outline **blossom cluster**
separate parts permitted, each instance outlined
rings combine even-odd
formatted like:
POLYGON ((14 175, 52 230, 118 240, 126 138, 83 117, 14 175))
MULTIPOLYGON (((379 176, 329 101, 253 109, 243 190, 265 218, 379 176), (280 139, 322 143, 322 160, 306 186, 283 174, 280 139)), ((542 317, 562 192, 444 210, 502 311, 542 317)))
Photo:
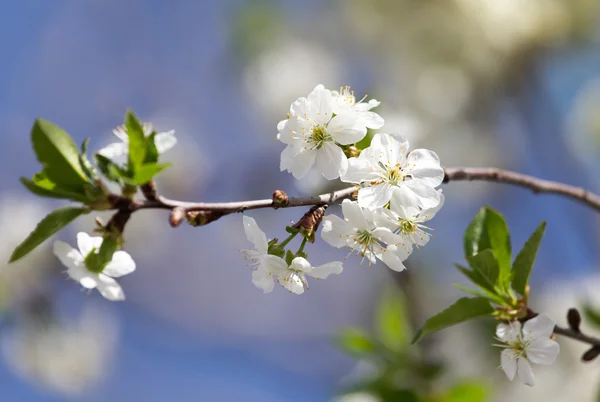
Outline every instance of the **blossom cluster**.
MULTIPOLYGON (((367 129, 378 129, 384 127, 384 119, 371 110, 381 103, 373 99, 365 103, 364 98, 358 102, 348 86, 338 91, 331 91, 318 84, 307 97, 300 98, 291 105, 288 119, 279 122, 277 139, 286 145, 281 155, 280 170, 289 172, 296 178, 303 178, 313 166, 328 180, 338 180, 356 185, 355 200, 345 199, 342 204, 343 219, 333 214, 323 217, 321 236, 329 245, 338 248, 346 247, 367 261, 369 266, 379 259, 394 271, 405 270, 404 262, 414 249, 426 245, 431 237, 430 229, 425 223, 434 217, 444 203, 442 191, 436 188, 443 182, 444 174, 438 156, 430 150, 420 149, 409 151, 409 141, 401 134, 380 133, 373 135, 369 146, 361 150, 356 146, 367 136, 367 129)), ((244 227, 248 238, 255 246, 256 250, 243 250, 253 270, 253 283, 265 292, 271 292, 275 279, 290 292, 301 294, 307 286, 306 275, 323 279, 333 273, 342 273, 342 262, 337 261, 314 268, 307 260, 302 246, 298 253, 294 254, 289 251, 283 260, 284 250, 273 239, 270 243, 252 218, 244 217, 244 227)))

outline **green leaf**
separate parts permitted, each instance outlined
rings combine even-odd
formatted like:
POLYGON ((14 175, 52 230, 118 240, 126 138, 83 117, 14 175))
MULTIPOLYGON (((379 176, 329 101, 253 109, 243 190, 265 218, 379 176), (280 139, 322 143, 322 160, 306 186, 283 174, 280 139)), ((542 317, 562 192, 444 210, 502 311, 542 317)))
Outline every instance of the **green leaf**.
POLYGON ((375 345, 367 333, 357 328, 347 328, 340 331, 336 338, 336 343, 338 347, 347 353, 356 356, 363 356, 372 354, 375 350, 375 345))
POLYGON ((146 139, 147 148, 146 152, 146 156, 144 162, 145 164, 156 163, 158 162, 159 154, 156 146, 155 143, 156 132, 154 130, 146 139))
POLYGON ((128 160, 130 172, 135 175, 138 169, 144 162, 146 155, 147 147, 142 124, 132 111, 128 110, 125 117, 125 125, 128 137, 129 149, 128 160))
POLYGON ((472 382, 455 385, 450 391, 448 391, 442 400, 444 402, 483 402, 487 401, 490 395, 489 394, 488 387, 481 383, 472 382))
POLYGON ((473 298, 462 298, 458 300, 452 305, 438 314, 429 319, 415 337, 412 343, 415 343, 425 336, 440 330, 457 324, 466 321, 485 316, 490 315, 495 311, 487 299, 479 297, 473 298))
POLYGON ((111 260, 113 255, 117 248, 117 242, 108 238, 104 238, 101 245, 99 250, 92 250, 85 258, 85 263, 87 268, 92 272, 101 273, 111 260))
POLYGON ((9 262, 13 262, 25 256, 48 238, 70 223, 79 216, 89 212, 89 208, 64 207, 55 210, 48 215, 42 220, 28 237, 16 248, 10 258, 9 262))
POLYGON ((301 229, 290 227, 292 226, 286 226, 285 228, 286 232, 287 232, 291 234, 295 234, 299 232, 300 230, 301 229))
POLYGON ((81 202, 86 204, 87 198, 85 195, 58 188, 55 183, 52 182, 45 177, 45 173, 43 171, 33 176, 33 181, 22 177, 19 179, 24 186, 33 193, 43 197, 64 199, 68 199, 81 202))
POLYGON ((50 122, 45 120, 37 119, 34 124, 31 133, 31 137, 34 149, 38 159, 43 166, 48 178, 62 188, 77 192, 81 192, 84 184, 89 181, 81 166, 79 158, 79 152, 75 144, 68 134, 59 127, 50 122))
POLYGON ((546 226, 546 222, 544 220, 527 241, 524 246, 515 259, 512 270, 512 286, 515 291, 524 296, 530 275, 546 226))
POLYGON ((289 250, 287 250, 285 257, 286 262, 288 266, 291 265, 292 262, 296 255, 289 250))
POLYGON ((494 283, 492 283, 478 271, 474 271, 459 265, 455 263, 455 267, 464 275, 476 285, 492 294, 496 295, 497 291, 495 288, 494 283))
POLYGON ((133 184, 140 185, 148 183, 155 176, 163 170, 167 168, 172 165, 169 162, 164 164, 145 164, 138 168, 135 172, 135 174, 132 180, 133 184))
POLYGON ((500 269, 494 253, 491 249, 487 249, 473 256, 466 258, 473 270, 478 272, 485 280, 488 285, 493 289, 496 285, 498 281, 500 269))
POLYGON ((109 180, 118 183, 122 183, 128 179, 128 174, 125 170, 115 163, 110 159, 100 154, 96 154, 95 157, 97 166, 105 177, 109 180))
POLYGON ((376 320, 375 325, 378 335, 379 340, 387 347, 394 351, 398 351, 406 347, 410 340, 410 333, 411 331, 410 324, 407 318, 406 303, 405 298, 400 289, 389 287, 382 295, 376 314, 376 320))
POLYGON ((87 152, 88 144, 91 138, 86 138, 83 142, 81 146, 81 153, 79 156, 79 161, 82 169, 88 178, 90 182, 95 182, 98 178, 98 177, 94 168, 90 162, 87 156, 87 152))
POLYGON ((501 305, 503 305, 506 303, 500 297, 487 291, 473 288, 457 283, 451 284, 456 288, 466 293, 476 297, 482 297, 487 299, 494 303, 501 305))

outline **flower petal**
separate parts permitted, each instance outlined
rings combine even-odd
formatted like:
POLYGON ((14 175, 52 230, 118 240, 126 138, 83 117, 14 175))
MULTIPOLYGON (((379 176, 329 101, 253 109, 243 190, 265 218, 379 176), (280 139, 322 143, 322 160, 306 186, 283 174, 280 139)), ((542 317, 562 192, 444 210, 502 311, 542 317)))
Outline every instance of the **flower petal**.
POLYGON ((308 114, 309 112, 309 103, 307 99, 308 98, 302 97, 293 102, 290 108, 290 115, 300 117, 304 119, 308 114))
POLYGON ((335 215, 329 215, 324 217, 322 224, 321 237, 329 244, 334 247, 339 248, 347 246, 348 236, 353 235, 354 231, 347 222, 335 215))
POLYGON ((304 146, 287 145, 285 149, 283 150, 281 155, 280 170, 282 171, 286 170, 291 173, 297 180, 305 176, 313 165, 314 165, 317 152, 303 147, 304 146))
POLYGON ((360 141, 364 138, 367 132, 366 126, 360 122, 359 113, 352 110, 349 110, 337 115, 332 119, 327 126, 327 132, 333 137, 334 141, 338 142, 339 144, 346 145, 352 144, 360 141))
POLYGON ((260 289, 265 293, 268 293, 272 291, 274 287, 274 280, 271 274, 266 270, 264 266, 260 265, 257 270, 252 273, 252 281, 255 286, 260 289))
POLYGON ((549 338, 552 334, 556 325, 555 321, 546 314, 542 313, 532 319, 526 321, 523 327, 523 335, 525 339, 531 339, 531 340, 543 338, 549 338))
POLYGON ((307 273, 311 273, 312 267, 308 260, 302 257, 297 257, 292 260, 292 261, 289 267, 290 270, 303 272, 307 273))
POLYGON ((432 187, 436 187, 440 185, 444 178, 444 171, 440 165, 440 160, 436 153, 432 151, 424 149, 418 149, 411 151, 407 158, 407 173, 409 173, 415 178, 423 182, 432 187))
POLYGON ((341 207, 345 219, 353 229, 362 230, 366 230, 370 229, 371 223, 367 222, 363 213, 362 209, 356 201, 352 201, 345 199, 342 203, 341 207))
POLYGON ((125 296, 123 291, 121 287, 116 280, 100 273, 99 277, 99 281, 97 285, 97 288, 101 295, 108 300, 113 301, 120 301, 125 300, 125 296))
POLYGON ((392 196, 395 187, 387 183, 383 183, 374 186, 366 187, 360 189, 358 193, 358 203, 361 207, 369 209, 373 209, 380 208, 384 207, 390 200, 392 196))
POLYGON ((384 164, 390 166, 396 165, 398 163, 402 163, 409 146, 408 141, 405 136, 399 134, 395 135, 381 133, 375 135, 372 140, 370 147, 375 157, 384 164))
POLYGON ((99 150, 98 153, 103 156, 110 159, 114 159, 126 155, 128 152, 128 142, 120 142, 118 143, 112 143, 105 147, 99 150))
POLYGON ((365 158, 361 158, 360 156, 357 158, 352 158, 348 159, 348 167, 346 173, 341 176, 341 181, 349 183, 355 183, 357 184, 365 182, 370 182, 378 179, 379 177, 378 173, 373 167, 370 161, 365 158))
POLYGON ((245 233, 248 240, 253 243, 258 252, 263 254, 267 254, 268 250, 268 241, 266 235, 258 226, 255 220, 249 216, 243 215, 243 224, 245 233))
POLYGON ((343 263, 339 261, 335 261, 317 267, 313 267, 311 272, 307 274, 313 277, 319 279, 326 279, 329 275, 334 274, 340 274, 343 270, 343 263))
POLYGON ((375 99, 371 99, 366 103, 362 102, 355 104, 354 108, 358 111, 360 112, 369 110, 380 105, 382 103, 375 99))
POLYGON ((384 227, 389 229, 393 231, 398 229, 399 225, 398 220, 399 216, 394 212, 389 209, 385 208, 380 208, 373 211, 373 221, 377 227, 384 227))
POLYGON ((79 232, 77 235, 77 244, 83 258, 87 257, 87 256, 94 248, 97 252, 101 246, 103 240, 102 237, 93 237, 84 232, 79 232))
POLYGON ((327 123, 331 119, 333 112, 333 106, 334 100, 331 92, 323 87, 323 85, 317 85, 307 97, 308 103, 308 114, 311 120, 313 120, 316 124, 323 125, 327 123))
POLYGON ((283 120, 278 123, 277 127, 278 131, 277 139, 281 141, 282 143, 287 144, 291 144, 295 141, 294 137, 295 137, 293 132, 288 124, 288 120, 283 120))
POLYGON ((504 342, 509 343, 514 343, 518 341, 521 331, 521 325, 519 321, 515 321, 508 324, 502 323, 497 325, 496 334, 497 337, 504 342))
POLYGON ((390 209, 394 211, 400 218, 407 219, 411 219, 418 215, 420 211, 419 207, 420 203, 420 199, 417 194, 406 186, 401 186, 396 188, 395 187, 390 203, 390 209))
POLYGON ((108 263, 102 272, 104 274, 114 278, 129 274, 135 271, 136 265, 133 259, 127 252, 123 251, 116 251, 113 255, 111 262, 108 263))
POLYGON ((275 276, 284 275, 288 270, 288 266, 286 262, 281 258, 277 256, 273 255, 266 255, 261 259, 261 264, 269 274, 277 275, 275 276))
POLYGON ((548 338, 544 339, 538 339, 533 341, 529 343, 525 350, 528 358, 531 362, 538 364, 547 365, 554 364, 560 351, 560 347, 558 343, 551 339, 548 338))
MULTIPOLYGON (((360 124, 372 129, 378 129, 384 126, 384 119, 375 112, 370 112, 366 111, 364 112, 359 112, 359 120, 360 124)), ((354 107, 357 108, 360 104, 359 104, 354 107)))
POLYGON ((389 245, 386 249, 381 255, 380 259, 392 270, 398 272, 402 271, 406 269, 405 265, 403 264, 403 260, 402 256, 398 251, 400 250, 397 246, 393 245, 389 245))
POLYGON ((71 246, 65 242, 59 240, 55 240, 53 244, 53 252, 59 259, 63 265, 70 269, 80 267, 83 263, 83 257, 79 251, 71 246))
POLYGON ((526 385, 531 386, 535 385, 534 374, 533 376, 533 371, 530 364, 526 358, 521 357, 517 359, 517 374, 519 379, 522 383, 526 385))
POLYGON ((326 179, 331 180, 335 179, 346 173, 348 166, 348 161, 342 149, 332 142, 327 142, 317 151, 316 164, 317 168, 323 175, 326 179))
POLYGON ((298 294, 304 294, 304 289, 305 281, 303 277, 297 273, 289 272, 284 277, 280 279, 279 283, 286 289, 293 293, 298 294))
POLYGON ((425 209, 429 209, 438 207, 441 199, 440 194, 437 190, 423 182, 418 180, 408 180, 403 183, 407 188, 415 193, 419 199, 419 206, 425 209))
POLYGON ((175 130, 170 130, 170 131, 158 133, 155 136, 155 143, 158 153, 161 154, 169 150, 174 147, 177 143, 177 139, 175 136, 175 130))
POLYGON ((501 354, 501 366, 505 373, 507 377, 510 381, 514 380, 515 376, 517 372, 517 366, 518 354, 514 350, 510 349, 504 349, 501 354))

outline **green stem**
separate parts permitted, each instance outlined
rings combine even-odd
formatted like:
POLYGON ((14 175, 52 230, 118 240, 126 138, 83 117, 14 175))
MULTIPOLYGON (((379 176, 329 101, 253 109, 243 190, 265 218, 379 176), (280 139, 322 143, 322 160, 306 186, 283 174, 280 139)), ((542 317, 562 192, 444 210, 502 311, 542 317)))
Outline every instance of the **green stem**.
POLYGON ((305 237, 304 237, 300 247, 297 252, 296 254, 302 253, 304 252, 304 248, 306 244, 308 239, 305 237))
POLYGON ((298 233, 297 231, 296 233, 290 234, 290 236, 283 241, 280 245, 282 248, 286 246, 298 233))

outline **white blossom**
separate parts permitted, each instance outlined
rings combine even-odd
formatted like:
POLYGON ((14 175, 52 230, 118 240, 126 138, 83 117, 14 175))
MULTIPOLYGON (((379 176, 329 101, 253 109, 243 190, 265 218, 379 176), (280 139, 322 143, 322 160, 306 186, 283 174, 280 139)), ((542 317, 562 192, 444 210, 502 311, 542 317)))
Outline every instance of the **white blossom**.
POLYGON ((340 91, 331 91, 334 99, 334 113, 338 114, 349 111, 355 112, 360 124, 372 129, 378 129, 384 126, 384 119, 370 110, 378 106, 382 103, 374 99, 372 99, 365 103, 363 101, 366 97, 357 102, 353 92, 348 85, 340 88, 340 91))
MULTIPOLYGON (((127 155, 129 151, 128 133, 125 126, 120 126, 112 130, 113 134, 119 138, 121 142, 112 143, 98 151, 99 154, 111 159, 115 159, 127 155)), ((155 136, 155 145, 159 154, 161 154, 169 150, 175 146, 177 142, 174 129, 166 132, 158 132, 155 136)), ((143 126, 144 135, 147 137, 154 131, 153 126, 149 123, 144 123, 143 126)))
POLYGON ((78 250, 66 243, 58 240, 54 242, 54 254, 58 257, 62 264, 66 266, 68 276, 81 284, 84 288, 89 289, 97 288, 103 297, 111 301, 124 300, 125 296, 121 287, 114 278, 122 276, 133 272, 136 267, 135 263, 129 254, 124 251, 117 251, 113 254, 112 259, 105 267, 101 273, 91 272, 86 265, 85 259, 92 252, 98 252, 103 241, 102 237, 90 237, 87 233, 81 232, 77 234, 78 250))
POLYGON ((338 261, 331 262, 320 266, 314 267, 304 257, 295 257, 288 266, 284 259, 274 255, 267 255, 264 260, 264 266, 269 275, 273 275, 281 286, 293 293, 298 294, 304 293, 304 288, 308 289, 308 284, 306 278, 307 275, 318 279, 325 279, 332 274, 340 274, 343 270, 343 266, 342 262, 338 261))
POLYGON ((521 323, 517 321, 506 324, 498 324, 496 334, 497 338, 507 344, 501 354, 501 366, 508 378, 511 381, 517 376, 522 383, 531 386, 535 384, 533 373, 530 362, 545 365, 552 365, 556 360, 560 350, 559 344, 550 338, 554 330, 555 323, 547 314, 541 314, 529 320, 521 327, 521 323))
POLYGON ((287 145, 281 155, 280 169, 289 171, 298 179, 304 177, 315 163, 319 172, 329 180, 335 179, 346 173, 348 166, 348 159, 339 145, 349 145, 358 142, 366 135, 368 125, 379 123, 371 121, 373 112, 360 111, 354 108, 341 109, 331 92, 319 84, 306 98, 300 98, 293 103, 290 108, 289 118, 280 122, 277 127, 279 132, 276 138, 287 145))
POLYGON ((274 281, 272 275, 267 270, 264 265, 264 260, 268 255, 268 241, 266 235, 258 226, 256 222, 253 218, 247 216, 243 216, 243 222, 244 230, 249 241, 254 244, 255 249, 249 249, 241 250, 246 260, 249 261, 249 265, 253 271, 252 277, 252 281, 257 288, 262 289, 264 293, 268 293, 272 291, 274 287, 274 281))
POLYGON ((362 208, 356 201, 345 200, 341 203, 344 219, 334 215, 325 216, 322 223, 323 227, 321 233, 322 238, 335 248, 347 247, 361 256, 369 261, 369 266, 378 259, 384 262, 391 269, 395 271, 401 271, 405 269, 403 262, 410 255, 410 247, 399 235, 395 234, 388 227, 379 227, 374 220, 374 211, 362 208))
POLYGON ((425 222, 431 220, 442 207, 445 199, 442 190, 438 190, 440 198, 440 202, 436 207, 428 209, 421 209, 417 206, 419 201, 414 193, 403 186, 395 190, 390 201, 390 208, 384 208, 378 209, 374 215, 374 221, 379 226, 386 227, 401 236, 404 242, 418 247, 426 245, 432 236, 430 232, 432 229, 425 225, 425 222))
POLYGON ((417 149, 408 153, 409 145, 408 140, 402 135, 377 134, 373 137, 370 147, 364 149, 357 158, 350 158, 347 173, 341 176, 341 181, 359 184, 358 202, 361 207, 372 209, 384 207, 390 200, 395 189, 403 186, 415 194, 416 206, 427 209, 436 207, 440 201, 440 194, 434 189, 442 183, 445 171, 441 168, 438 156, 432 151, 424 149, 417 149))

